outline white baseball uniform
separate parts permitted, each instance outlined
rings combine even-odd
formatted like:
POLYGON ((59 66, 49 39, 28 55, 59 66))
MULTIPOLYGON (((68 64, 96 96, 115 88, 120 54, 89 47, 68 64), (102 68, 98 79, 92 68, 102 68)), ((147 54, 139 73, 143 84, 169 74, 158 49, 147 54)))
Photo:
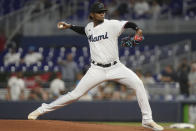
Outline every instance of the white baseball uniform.
POLYGON ((8 85, 10 89, 10 92, 11 100, 16 101, 20 100, 20 96, 23 89, 24 91, 25 87, 25 84, 23 79, 15 77, 16 76, 12 76, 8 81, 8 85))
POLYGON ((78 100, 84 94, 97 85, 107 80, 112 80, 116 81, 125 85, 129 88, 136 90, 136 94, 143 118, 143 121, 148 122, 152 121, 152 115, 151 110, 143 83, 139 78, 133 71, 126 67, 119 61, 118 42, 118 37, 122 32, 127 21, 110 20, 104 19, 104 22, 94 27, 94 22, 89 22, 85 28, 85 32, 89 42, 90 48, 90 52, 92 61, 91 66, 87 72, 74 90, 60 97, 56 100, 49 104, 43 103, 41 107, 38 108, 38 111, 43 114, 49 112, 78 100), (99 65, 107 65, 106 64, 111 66, 107 67, 103 67, 99 65))
POLYGON ((61 91, 65 91, 66 90, 64 81, 58 78, 57 78, 53 80, 52 81, 50 84, 50 92, 51 92, 53 96, 60 96, 61 94, 60 93, 61 91))

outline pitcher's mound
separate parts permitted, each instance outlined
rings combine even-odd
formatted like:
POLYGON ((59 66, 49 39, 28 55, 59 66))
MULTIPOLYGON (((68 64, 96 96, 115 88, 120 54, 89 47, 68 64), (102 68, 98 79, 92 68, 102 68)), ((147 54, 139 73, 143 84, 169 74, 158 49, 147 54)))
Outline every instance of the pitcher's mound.
POLYGON ((113 125, 101 124, 97 124, 78 122, 69 122, 53 120, 0 120, 0 124, 1 128, 2 131, 149 131, 151 130, 142 127, 132 126, 127 126, 113 125))

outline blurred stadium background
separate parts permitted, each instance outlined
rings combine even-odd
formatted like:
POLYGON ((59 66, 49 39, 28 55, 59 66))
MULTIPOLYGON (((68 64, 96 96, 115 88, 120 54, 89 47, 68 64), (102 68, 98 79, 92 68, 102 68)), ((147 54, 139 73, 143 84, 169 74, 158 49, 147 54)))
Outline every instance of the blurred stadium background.
MULTIPOLYGON (((0 0, 0 84, 0 109, 1 111, 0 118, 26 118, 26 116, 20 114, 18 103, 23 107, 28 105, 27 110, 23 109, 21 110, 27 114, 37 105, 44 101, 50 101, 56 98, 60 95, 72 90, 82 77, 90 65, 89 50, 87 39, 70 30, 63 31, 59 31, 56 26, 58 21, 64 21, 78 25, 84 25, 88 22, 89 8, 95 0, 0 0), (10 107, 19 109, 18 115, 14 116, 10 112, 10 107)), ((181 122, 196 122, 196 45, 194 44, 196 41, 196 0, 191 0, 101 0, 109 10, 106 14, 107 18, 133 21, 139 25, 144 31, 145 41, 140 45, 134 48, 124 48, 120 47, 119 52, 121 61, 128 67, 136 72, 143 81, 147 90, 156 120, 160 121, 181 122)), ((55 115, 47 116, 48 119, 62 119, 75 120, 90 120, 139 121, 138 110, 135 114, 135 109, 139 110, 136 103, 135 92, 127 89, 122 85, 112 82, 107 82, 100 85, 83 96, 77 104, 72 107, 87 110, 83 106, 90 107, 94 110, 99 109, 101 105, 107 108, 105 114, 97 114, 94 116, 92 112, 85 114, 77 114, 78 117, 73 116, 77 109, 70 107, 66 110, 73 110, 64 116, 55 115), (110 107, 116 107, 112 113, 110 107), (133 112, 130 116, 121 112, 128 113, 133 112), (123 107, 128 111, 124 112, 123 107), (107 110, 111 116, 107 115, 107 110), (77 118, 80 116, 84 118, 77 118)), ((122 36, 128 35, 131 30, 127 30, 122 36)))

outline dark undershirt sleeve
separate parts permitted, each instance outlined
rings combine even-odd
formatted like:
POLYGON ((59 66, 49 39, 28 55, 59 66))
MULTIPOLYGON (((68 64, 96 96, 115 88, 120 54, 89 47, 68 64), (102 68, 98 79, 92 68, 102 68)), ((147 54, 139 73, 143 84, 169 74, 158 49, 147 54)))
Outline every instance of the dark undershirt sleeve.
POLYGON ((86 35, 85 32, 85 27, 79 26, 71 25, 70 29, 80 34, 85 35, 86 35))
POLYGON ((127 22, 124 27, 126 29, 127 28, 131 28, 135 30, 138 30, 139 28, 135 23, 131 22, 127 22))

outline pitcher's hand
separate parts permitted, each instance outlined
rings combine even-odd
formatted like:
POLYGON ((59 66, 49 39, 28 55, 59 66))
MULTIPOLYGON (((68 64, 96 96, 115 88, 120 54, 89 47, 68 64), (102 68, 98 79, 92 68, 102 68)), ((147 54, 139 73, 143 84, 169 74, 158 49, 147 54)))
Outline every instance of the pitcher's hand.
POLYGON ((57 27, 59 29, 67 29, 71 27, 71 24, 69 24, 65 22, 58 22, 57 27))

